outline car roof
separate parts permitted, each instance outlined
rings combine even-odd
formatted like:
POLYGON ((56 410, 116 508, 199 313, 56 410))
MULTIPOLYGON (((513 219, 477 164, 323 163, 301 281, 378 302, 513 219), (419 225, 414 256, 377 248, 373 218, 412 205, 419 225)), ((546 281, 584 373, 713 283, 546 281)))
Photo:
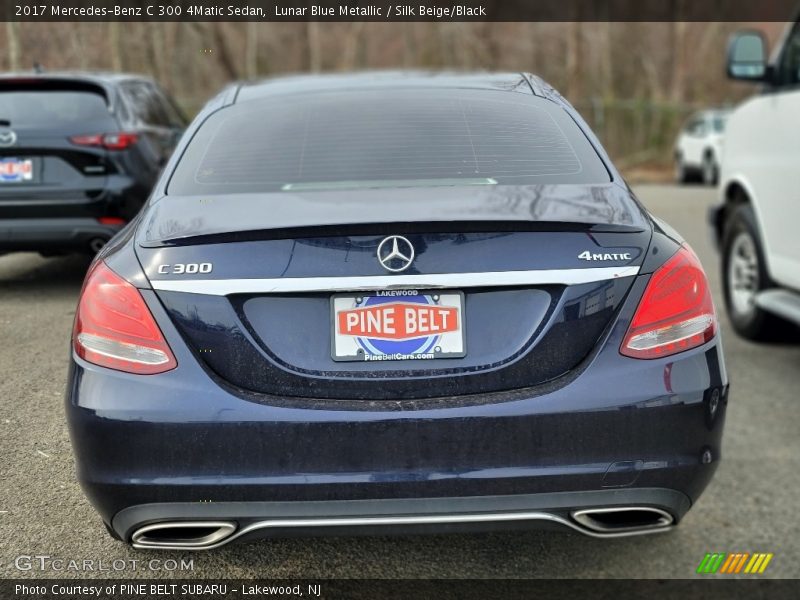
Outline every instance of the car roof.
POLYGON ((374 89, 405 89, 412 88, 443 89, 476 89, 515 92, 529 95, 534 94, 535 83, 530 76, 523 73, 456 72, 394 71, 365 71, 367 72, 286 76, 255 82, 247 82, 240 84, 236 98, 238 102, 273 96, 293 94, 374 89))
POLYGON ((0 82, 6 82, 16 80, 28 82, 43 81, 52 81, 73 82, 93 84, 107 88, 125 81, 154 81, 149 76, 127 73, 120 73, 97 71, 20 71, 0 74, 0 82))

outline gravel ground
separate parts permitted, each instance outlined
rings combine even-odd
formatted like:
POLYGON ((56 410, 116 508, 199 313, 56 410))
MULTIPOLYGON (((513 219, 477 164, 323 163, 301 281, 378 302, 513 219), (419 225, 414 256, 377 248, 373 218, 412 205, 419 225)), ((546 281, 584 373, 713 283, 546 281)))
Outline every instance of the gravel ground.
MULTIPOLYGON (((0 482, 0 578, 82 576, 88 573, 39 570, 20 571, 14 564, 18 556, 43 555, 66 560, 92 560, 96 569, 115 560, 139 561, 135 570, 129 561, 122 571, 95 572, 95 576, 146 577, 396 577, 628 577, 689 578, 706 552, 775 552, 766 577, 797 577, 800 573, 800 520, 796 515, 800 493, 800 408, 798 397, 800 344, 756 345, 737 338, 721 313, 725 352, 732 385, 722 463, 712 484, 678 529, 667 535, 603 541, 568 533, 545 532, 403 537, 356 537, 274 540, 231 546, 209 553, 190 554, 134 551, 109 537, 77 485, 62 406, 71 322, 87 260, 77 257, 43 259, 31 253, 0 256, 0 482), (193 571, 150 571, 147 560, 193 558, 193 571)), ((708 240, 705 214, 716 193, 701 187, 644 186, 636 190, 649 209, 675 226, 696 249, 708 271, 716 293, 719 289, 718 259, 708 240)))

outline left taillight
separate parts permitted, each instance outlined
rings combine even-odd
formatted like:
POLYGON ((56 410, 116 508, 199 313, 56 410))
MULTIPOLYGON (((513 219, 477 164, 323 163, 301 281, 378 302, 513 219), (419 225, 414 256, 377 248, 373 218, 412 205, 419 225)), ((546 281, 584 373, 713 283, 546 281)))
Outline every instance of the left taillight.
POLYGON ((72 136, 69 139, 72 144, 82 146, 101 147, 109 150, 124 150, 135 144, 138 140, 138 135, 135 133, 124 133, 93 134, 72 136))
POLYGON ((697 347, 711 340, 715 334, 717 325, 715 312, 707 279, 698 258, 688 246, 684 245, 663 265, 653 273, 631 322, 620 349, 621 354, 634 358, 651 359, 665 357, 697 347))
POLYGON ((87 361, 104 367, 135 374, 156 374, 171 370, 177 366, 177 362, 163 335, 140 293, 135 287, 112 271, 104 262, 100 261, 92 268, 84 284, 75 318, 72 341, 76 354, 87 361))

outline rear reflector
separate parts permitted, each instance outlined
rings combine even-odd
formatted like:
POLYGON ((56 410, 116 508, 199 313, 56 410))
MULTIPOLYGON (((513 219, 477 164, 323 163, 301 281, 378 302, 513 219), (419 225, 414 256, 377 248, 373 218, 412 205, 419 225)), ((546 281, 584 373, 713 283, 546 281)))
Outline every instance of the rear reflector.
POLYGON ((94 134, 74 136, 69 138, 71 143, 82 146, 101 147, 110 150, 122 150, 126 149, 134 144, 138 141, 138 135, 134 133, 112 133, 108 134, 94 134))
POLYGON ((137 374, 153 374, 165 372, 176 367, 177 363, 167 343, 139 291, 100 261, 89 272, 82 291, 76 315, 73 333, 73 346, 77 355, 87 361, 104 367, 137 374))
POLYGON ((699 260, 690 248, 685 245, 652 275, 627 332, 620 350, 622 354, 633 358, 650 359, 665 357, 699 346, 712 339, 716 331, 716 316, 707 280, 699 260))

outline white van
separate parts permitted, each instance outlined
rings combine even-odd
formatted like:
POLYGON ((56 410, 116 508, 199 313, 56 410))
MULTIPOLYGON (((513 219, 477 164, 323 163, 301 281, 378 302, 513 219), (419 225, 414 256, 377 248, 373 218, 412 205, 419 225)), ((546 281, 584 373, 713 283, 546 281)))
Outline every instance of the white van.
POLYGON ((712 209, 710 217, 722 255, 722 276, 726 307, 735 330, 746 338, 763 340, 772 338, 786 328, 787 321, 800 325, 800 20, 788 28, 782 42, 768 61, 766 39, 760 31, 746 30, 734 34, 729 45, 727 66, 729 78, 761 83, 761 91, 744 102, 729 115, 720 174, 721 204, 712 209))

